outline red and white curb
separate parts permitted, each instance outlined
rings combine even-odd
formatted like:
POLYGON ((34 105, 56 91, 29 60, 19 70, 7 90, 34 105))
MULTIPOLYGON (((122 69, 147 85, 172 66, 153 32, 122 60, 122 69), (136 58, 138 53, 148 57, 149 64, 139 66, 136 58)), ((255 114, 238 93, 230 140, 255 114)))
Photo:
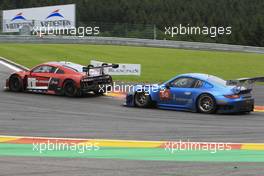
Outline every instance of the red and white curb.
POLYGON ((59 143, 59 142, 73 144, 97 143, 99 147, 115 147, 136 148, 165 148, 172 145, 176 146, 175 144, 185 145, 190 143, 194 143, 197 145, 202 145, 200 146, 211 144, 221 144, 221 145, 225 144, 232 150, 259 150, 263 151, 264 149, 264 143, 228 143, 206 142, 194 142, 186 141, 188 142, 170 141, 151 141, 129 140, 125 140, 103 139, 91 139, 69 138, 61 138, 41 137, 37 137, 15 136, 1 136, 0 134, 0 144, 2 143, 13 144, 31 144, 39 142, 40 143, 54 142, 59 143))

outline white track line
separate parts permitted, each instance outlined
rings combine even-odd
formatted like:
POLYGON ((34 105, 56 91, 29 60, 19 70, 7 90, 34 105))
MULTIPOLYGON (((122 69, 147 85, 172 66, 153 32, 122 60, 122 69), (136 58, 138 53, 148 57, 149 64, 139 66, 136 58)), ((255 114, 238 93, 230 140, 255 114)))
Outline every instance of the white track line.
POLYGON ((1 60, 0 59, 0 64, 1 64, 6 67, 7 67, 12 70, 15 71, 22 71, 22 70, 12 65, 1 60))

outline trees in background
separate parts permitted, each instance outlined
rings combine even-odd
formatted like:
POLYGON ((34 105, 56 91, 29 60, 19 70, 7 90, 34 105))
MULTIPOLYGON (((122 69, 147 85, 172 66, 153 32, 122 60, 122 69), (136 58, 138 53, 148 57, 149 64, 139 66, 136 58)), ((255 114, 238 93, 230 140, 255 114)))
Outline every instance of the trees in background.
POLYGON ((142 35, 141 30, 144 30, 141 25, 156 25, 157 29, 157 37, 160 39, 168 38, 162 34, 164 34, 164 26, 176 26, 180 24, 194 26, 232 26, 232 35, 225 35, 212 38, 209 36, 191 35, 177 36, 172 39, 180 40, 210 42, 227 43, 258 46, 264 46, 264 0, 176 0, 77 0, 37 0, 0 0, 0 10, 9 9, 33 7, 52 5, 75 3, 77 7, 77 24, 82 25, 87 24, 109 24, 113 25, 104 31, 109 37, 115 28, 125 28, 130 26, 134 26, 136 30, 131 30, 127 29, 127 33, 128 37, 130 33, 142 35))

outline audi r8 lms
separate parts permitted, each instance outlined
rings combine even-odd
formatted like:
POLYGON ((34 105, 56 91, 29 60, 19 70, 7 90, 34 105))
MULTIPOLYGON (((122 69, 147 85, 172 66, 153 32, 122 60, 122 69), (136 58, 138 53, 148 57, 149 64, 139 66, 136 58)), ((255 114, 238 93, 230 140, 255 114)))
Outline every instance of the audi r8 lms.
POLYGON ((236 80, 232 80, 226 81, 215 76, 205 74, 193 73, 185 74, 179 75, 159 85, 136 85, 133 87, 133 91, 127 94, 125 104, 126 106, 147 107, 155 107, 172 110, 181 110, 205 113, 239 113, 241 112, 248 113, 254 110, 254 99, 251 94, 254 83, 258 81, 262 82, 264 81, 264 77, 252 78, 247 78, 236 80))
POLYGON ((6 81, 6 89, 15 92, 22 92, 27 91, 39 93, 56 94, 70 96, 68 97, 78 96, 82 95, 88 92, 93 92, 100 95, 104 93, 112 84, 112 77, 109 75, 104 73, 104 68, 109 67, 116 68, 119 66, 116 64, 111 65, 103 64, 97 68, 92 65, 85 67, 81 65, 69 62, 61 61, 63 62, 50 62, 38 65, 30 70, 16 72, 11 74, 9 78, 6 81))

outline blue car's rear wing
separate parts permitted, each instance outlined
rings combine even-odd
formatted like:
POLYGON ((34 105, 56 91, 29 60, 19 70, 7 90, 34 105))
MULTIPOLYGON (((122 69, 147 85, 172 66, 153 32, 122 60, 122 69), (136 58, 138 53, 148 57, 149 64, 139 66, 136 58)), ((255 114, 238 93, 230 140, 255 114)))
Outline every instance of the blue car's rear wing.
POLYGON ((244 87, 248 89, 251 89, 253 85, 257 82, 264 82, 264 77, 256 77, 252 78, 242 78, 235 80, 227 80, 227 83, 225 83, 229 86, 244 87))

